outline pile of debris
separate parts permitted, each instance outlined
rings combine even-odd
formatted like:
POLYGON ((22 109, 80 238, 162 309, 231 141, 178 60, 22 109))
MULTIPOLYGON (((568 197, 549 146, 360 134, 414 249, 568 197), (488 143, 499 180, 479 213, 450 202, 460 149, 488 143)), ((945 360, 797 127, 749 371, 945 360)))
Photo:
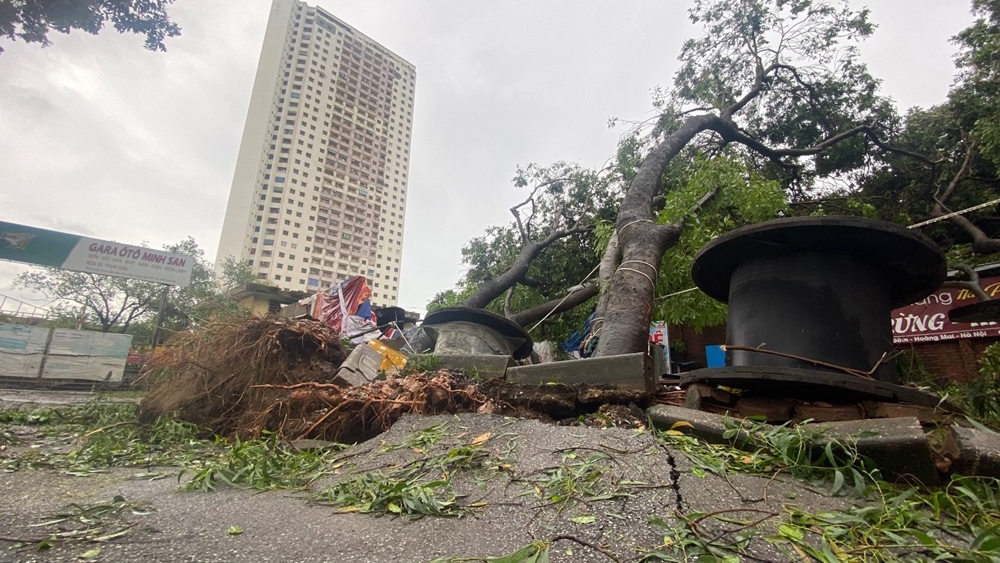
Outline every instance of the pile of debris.
MULTIPOLYGON (((149 364, 144 375, 150 382, 150 390, 140 407, 142 420, 150 421, 167 414, 222 434, 254 439, 266 432, 280 432, 289 439, 310 438, 350 443, 365 440, 385 431, 405 413, 432 414, 471 412, 504 414, 550 421, 573 419, 597 412, 604 405, 647 406, 650 396, 646 389, 596 383, 563 384, 505 381, 502 376, 489 379, 474 369, 462 369, 447 365, 431 366, 438 358, 402 370, 378 368, 383 356, 375 349, 390 350, 382 340, 357 346, 349 357, 356 358, 373 354, 377 359, 367 378, 352 384, 346 376, 359 367, 348 360, 338 332, 323 323, 308 318, 252 317, 211 326, 196 333, 179 334, 168 342, 168 351, 149 364)), ((505 366, 509 356, 498 356, 505 366)))

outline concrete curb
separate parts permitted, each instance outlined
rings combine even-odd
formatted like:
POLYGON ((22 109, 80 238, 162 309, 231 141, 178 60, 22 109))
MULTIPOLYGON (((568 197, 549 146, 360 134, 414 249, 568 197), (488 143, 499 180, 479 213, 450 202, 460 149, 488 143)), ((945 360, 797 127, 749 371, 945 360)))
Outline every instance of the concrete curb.
MULTIPOLYGON (((929 441, 918 420, 913 417, 884 419, 871 419, 810 425, 825 430, 825 437, 840 441, 853 440, 859 453, 871 459, 878 467, 886 479, 915 479, 928 486, 938 483, 938 475, 929 441)), ((748 449, 747 435, 742 431, 731 439, 723 438, 725 431, 734 424, 734 419, 727 420, 725 416, 669 405, 655 405, 646 411, 653 426, 661 430, 669 430, 678 422, 686 422, 692 426, 678 429, 683 432, 697 437, 710 443, 729 444, 740 449, 748 449)), ((815 447, 825 447, 827 440, 819 440, 815 447)))
POLYGON ((952 429, 958 453, 953 461, 952 470, 957 474, 969 476, 986 476, 1000 478, 1000 434, 976 429, 954 426, 952 429))

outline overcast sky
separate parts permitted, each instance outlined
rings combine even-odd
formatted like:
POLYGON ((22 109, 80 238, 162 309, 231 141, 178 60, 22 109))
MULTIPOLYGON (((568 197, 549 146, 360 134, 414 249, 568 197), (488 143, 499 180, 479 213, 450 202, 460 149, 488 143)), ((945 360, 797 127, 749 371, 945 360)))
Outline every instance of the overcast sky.
MULTIPOLYGON (((607 129, 608 118, 643 119, 650 115, 650 89, 670 84, 681 42, 699 32, 685 17, 691 2, 679 0, 621 0, 425 1, 318 0, 318 4, 416 65, 417 77, 409 191, 399 304, 421 310, 435 293, 451 288, 461 275, 460 247, 489 225, 509 222, 509 207, 523 197, 510 183, 517 164, 575 161, 586 166, 599 166, 612 154, 620 129, 607 129)), ((98 36, 53 34, 51 48, 0 40, 6 50, 0 57, 0 219, 155 248, 193 236, 211 259, 215 254, 271 0, 176 0, 169 13, 182 28, 182 36, 168 39, 166 54, 144 51, 141 37, 107 31, 98 36)), ((870 7, 879 29, 863 47, 864 58, 900 107, 930 106, 943 100, 954 73, 950 37, 971 22, 967 0, 870 0, 851 4, 870 7)), ((0 294, 15 294, 8 285, 22 266, 0 261, 0 294)))

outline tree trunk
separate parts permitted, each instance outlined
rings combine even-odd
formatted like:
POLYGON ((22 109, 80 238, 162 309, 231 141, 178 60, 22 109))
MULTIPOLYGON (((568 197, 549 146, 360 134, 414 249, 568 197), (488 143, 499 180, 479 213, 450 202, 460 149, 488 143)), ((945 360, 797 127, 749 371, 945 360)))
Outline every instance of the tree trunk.
POLYGON ((594 333, 599 333, 603 326, 605 313, 607 309, 611 279, 617 266, 621 259, 621 248, 619 244, 617 232, 613 232, 599 264, 598 283, 601 295, 596 308, 594 319, 592 322, 591 328, 594 333))
POLYGON ((699 133, 708 129, 720 119, 713 115, 689 117, 677 130, 658 145, 645 157, 639 170, 626 192, 617 220, 616 229, 623 260, 611 280, 604 310, 604 320, 596 353, 598 357, 642 351, 646 349, 656 282, 662 256, 678 239, 681 229, 676 225, 658 225, 653 218, 653 200, 658 190, 663 172, 674 157, 699 133))
POLYGON ((598 294, 598 284, 594 282, 588 282, 562 298, 550 301, 534 307, 508 315, 509 319, 518 324, 525 327, 538 322, 550 314, 556 314, 570 310, 586 302, 598 294))

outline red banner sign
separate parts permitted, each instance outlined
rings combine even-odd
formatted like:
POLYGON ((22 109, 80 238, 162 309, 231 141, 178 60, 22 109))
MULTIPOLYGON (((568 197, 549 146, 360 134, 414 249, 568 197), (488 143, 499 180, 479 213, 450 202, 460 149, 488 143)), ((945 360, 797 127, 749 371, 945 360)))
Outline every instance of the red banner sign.
MULTIPOLYGON (((952 309, 977 302, 977 298, 968 289, 943 288, 921 301, 893 311, 892 316, 893 340, 894 344, 933 342, 971 338, 1000 337, 1000 322, 966 323, 952 323, 948 318, 948 312, 952 309)), ((980 279, 980 285, 991 298, 1000 300, 1000 276, 980 279)))

